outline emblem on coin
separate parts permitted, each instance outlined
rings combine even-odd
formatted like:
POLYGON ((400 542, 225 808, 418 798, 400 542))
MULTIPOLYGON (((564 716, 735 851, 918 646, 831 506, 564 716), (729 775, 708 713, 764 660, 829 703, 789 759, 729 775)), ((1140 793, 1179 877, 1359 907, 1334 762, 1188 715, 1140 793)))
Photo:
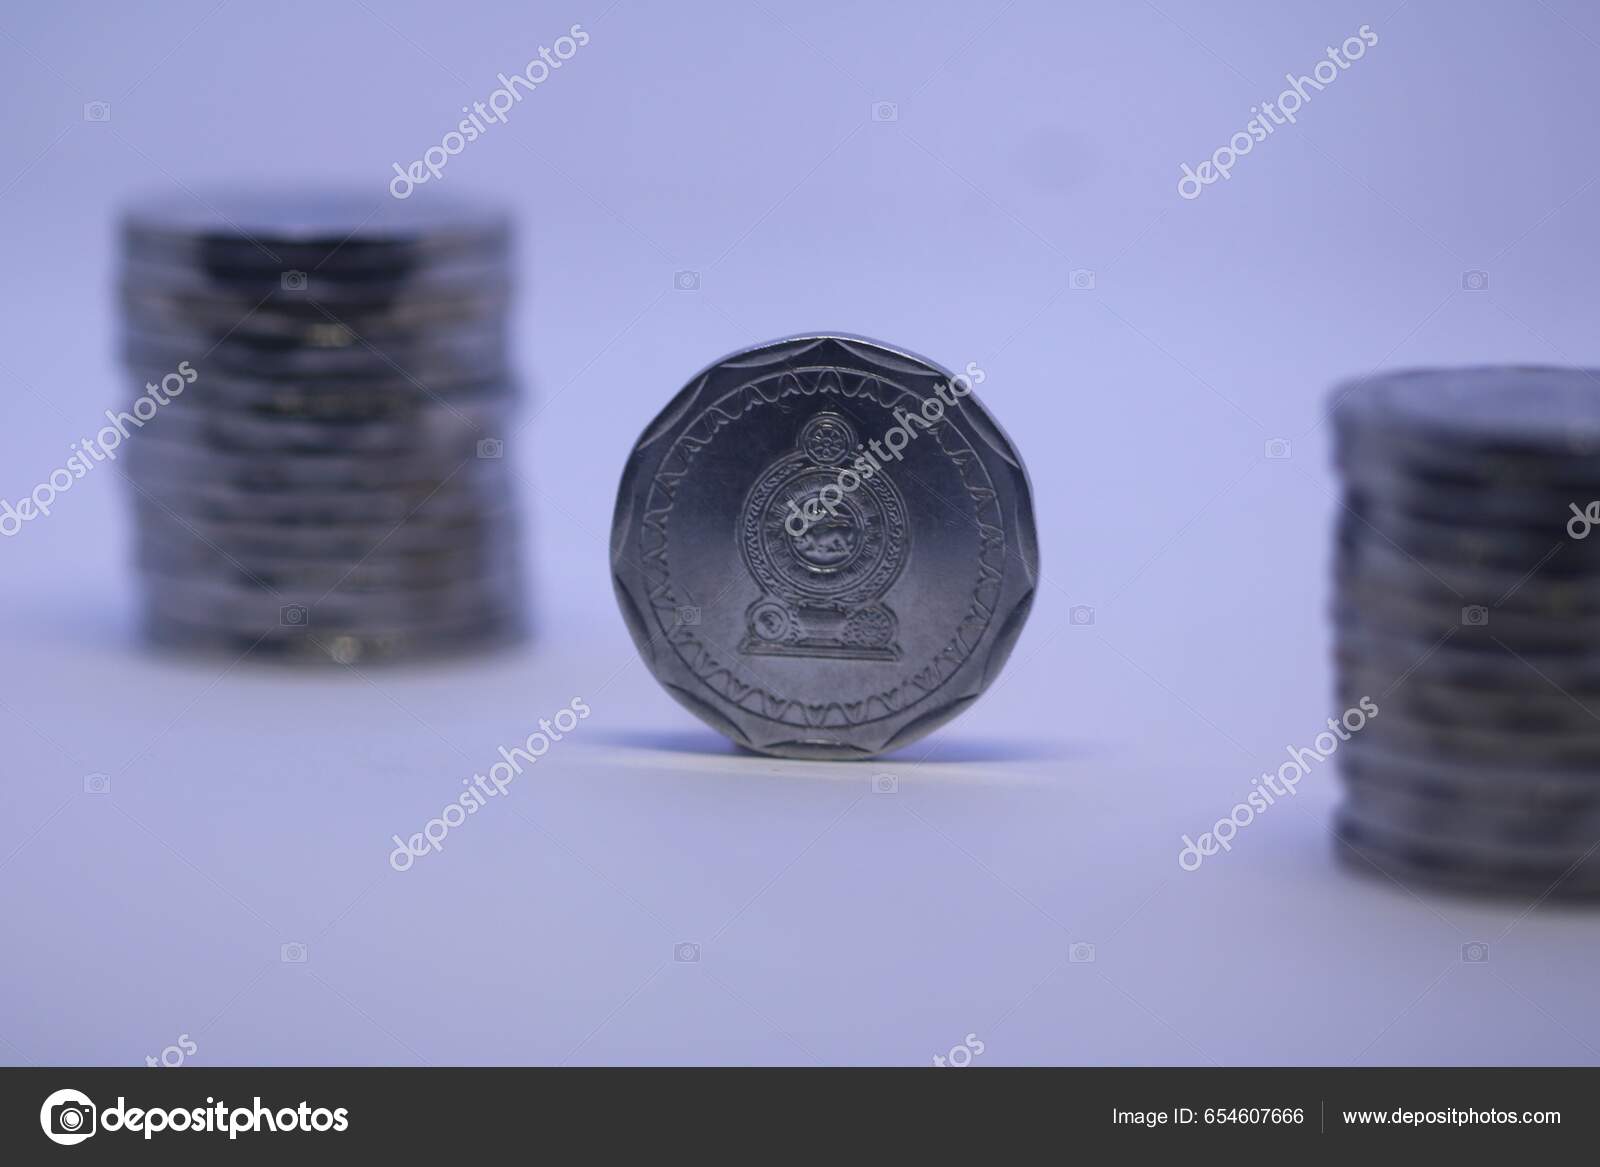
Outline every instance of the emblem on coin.
POLYGON ((881 602, 904 564, 909 539, 903 499, 885 474, 864 481, 853 471, 838 468, 859 446, 849 420, 831 411, 814 415, 801 427, 794 450, 777 459, 757 480, 745 504, 739 531, 746 565, 764 593, 749 609, 749 632, 740 647, 746 653, 886 660, 898 659, 895 614, 881 602), (857 484, 847 495, 840 479, 857 484))

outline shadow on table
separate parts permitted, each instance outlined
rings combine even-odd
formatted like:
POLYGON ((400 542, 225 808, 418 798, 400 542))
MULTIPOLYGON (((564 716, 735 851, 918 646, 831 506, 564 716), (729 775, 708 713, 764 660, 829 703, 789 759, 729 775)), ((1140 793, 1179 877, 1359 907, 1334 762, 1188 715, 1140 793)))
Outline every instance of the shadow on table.
MULTIPOLYGON (((938 735, 864 762, 842 762, 838 765, 936 765, 1081 760, 1097 753, 1088 743, 1064 743, 1027 739, 991 739, 976 737, 938 735)), ((620 730, 597 732, 598 726, 588 734, 590 741, 623 749, 693 755, 780 761, 743 749, 710 729, 620 730)))

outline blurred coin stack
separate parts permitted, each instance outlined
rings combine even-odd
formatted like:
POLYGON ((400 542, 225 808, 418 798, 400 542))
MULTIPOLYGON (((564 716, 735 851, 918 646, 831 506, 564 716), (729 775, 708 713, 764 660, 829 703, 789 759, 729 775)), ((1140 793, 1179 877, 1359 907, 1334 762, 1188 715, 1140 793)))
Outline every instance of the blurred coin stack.
POLYGON ((123 360, 131 379, 113 422, 124 434, 118 459, 132 484, 138 566, 147 632, 161 644, 352 663, 486 646, 515 638, 522 628, 522 589, 512 491, 502 445, 517 399, 507 347, 511 260, 509 222, 501 214, 433 199, 399 202, 379 192, 375 197, 181 197, 137 204, 122 219, 119 285, 123 360))
POLYGON ((1356 867, 1397 879, 1536 898, 1600 896, 1600 373, 1556 368, 1483 368, 1402 372, 1356 382, 1335 392, 1336 460, 1345 488, 1336 555, 1335 641, 1339 697, 1351 707, 1367 696, 1380 710, 1338 750, 1346 795, 1337 819, 1341 855, 1356 867))

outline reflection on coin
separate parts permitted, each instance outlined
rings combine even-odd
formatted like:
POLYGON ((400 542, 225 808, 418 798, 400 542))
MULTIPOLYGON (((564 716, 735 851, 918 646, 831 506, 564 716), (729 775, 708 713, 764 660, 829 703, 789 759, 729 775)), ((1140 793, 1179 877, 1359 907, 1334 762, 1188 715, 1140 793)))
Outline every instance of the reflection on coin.
POLYGON ((865 340, 841 336, 806 336, 766 344, 725 358, 696 375, 645 430, 624 471, 615 514, 612 563, 618 599, 634 641, 655 676, 679 702, 739 744, 788 757, 860 758, 905 746, 962 711, 993 681, 1021 631, 1037 583, 1038 557, 1028 478, 1010 441, 971 394, 971 384, 922 359, 865 340))

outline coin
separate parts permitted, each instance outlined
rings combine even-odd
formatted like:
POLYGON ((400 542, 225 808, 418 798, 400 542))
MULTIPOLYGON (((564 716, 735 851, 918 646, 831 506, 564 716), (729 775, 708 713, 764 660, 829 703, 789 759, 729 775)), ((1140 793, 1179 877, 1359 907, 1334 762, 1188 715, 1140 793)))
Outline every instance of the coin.
POLYGON ((318 344, 232 344, 200 329, 130 330, 123 337, 123 359, 137 381, 158 381, 187 360, 204 379, 209 369, 271 379, 302 380, 397 376, 438 390, 453 384, 506 378, 509 373, 505 324, 498 322, 490 325, 457 328, 374 343, 341 325, 331 325, 318 344))
MULTIPOLYGON (((505 431, 509 419, 505 403, 497 400, 414 404, 407 416, 343 420, 276 415, 222 407, 209 407, 187 398, 171 402, 150 423, 165 439, 219 451, 264 452, 386 453, 391 454, 426 452, 440 458, 455 456, 458 460, 475 456, 479 441, 505 431)), ((144 436, 143 431, 131 433, 126 444, 135 447, 144 436)))
POLYGON ((228 555, 319 559, 351 556, 357 559, 384 549, 392 553, 450 551, 474 548, 486 542, 514 540, 518 531, 510 506, 494 512, 481 511, 468 519, 456 518, 443 521, 414 519, 399 523, 312 523, 296 524, 222 520, 184 516, 136 496, 134 508, 141 527, 168 543, 195 539, 228 555))
POLYGON ((1353 871, 1406 886, 1427 885, 1469 893, 1517 897, 1523 901, 1564 900, 1590 900, 1600 896, 1600 872, 1592 856, 1581 863, 1560 863, 1541 858, 1465 851, 1443 843, 1381 828, 1361 820, 1348 818, 1340 811, 1336 816, 1337 857, 1353 871))
POLYGON ((519 392, 508 358, 509 224, 503 215, 444 200, 401 207, 392 199, 249 193, 140 203, 123 220, 119 293, 123 357, 134 386, 109 418, 124 440, 98 444, 130 484, 138 577, 151 641, 196 650, 354 663, 494 645, 522 632, 522 586, 511 470, 500 456, 519 392))
POLYGON ((446 555, 435 553, 387 554, 383 549, 354 562, 347 559, 294 559, 233 556, 193 539, 186 546, 145 536, 138 541, 134 560, 143 575, 165 576, 177 572, 192 580, 213 580, 234 585, 276 589, 281 592, 310 591, 317 595, 336 590, 348 594, 427 588, 477 578, 492 578, 518 570, 517 550, 497 543, 446 555))
MULTIPOLYGON (((204 383, 191 386, 184 395, 192 408, 204 410, 240 411, 270 418, 297 418, 328 421, 361 421, 400 416, 415 416, 419 410, 434 408, 446 410, 499 405, 510 412, 518 400, 516 385, 506 380, 448 386, 442 392, 404 377, 312 380, 269 380, 208 371, 204 383)), ((150 391, 148 384, 132 384, 122 404, 125 408, 150 391)))
POLYGON ((1346 503, 1355 513, 1366 515, 1372 503, 1389 507, 1404 516, 1495 529, 1503 527, 1547 533, 1553 537, 1569 537, 1574 503, 1581 513, 1600 496, 1600 474, 1591 482, 1576 481, 1565 484, 1527 484, 1512 488, 1499 481, 1441 479, 1369 458, 1344 461, 1338 464, 1346 485, 1346 503))
POLYGON ((124 256, 118 275, 118 288, 124 292, 152 292, 192 297, 212 295, 252 309, 259 305, 275 308, 399 301, 421 297, 488 291, 506 295, 515 287, 512 269, 504 256, 435 261, 373 270, 331 270, 325 267, 314 271, 293 273, 274 267, 236 267, 159 261, 124 256))
POLYGON ((1559 852, 1572 859, 1600 839, 1600 805, 1592 801, 1582 805, 1548 803, 1530 798, 1525 801, 1474 797, 1463 791, 1456 797, 1442 797, 1392 782, 1354 779, 1347 786, 1347 804, 1357 817, 1365 817, 1424 836, 1484 845, 1559 852))
POLYGON ((1592 475, 1595 453, 1600 450, 1600 374, 1590 370, 1550 367, 1483 367, 1479 368, 1406 370, 1352 381, 1335 389, 1334 424, 1340 439, 1357 447, 1379 450, 1401 459, 1411 455, 1423 464, 1459 465, 1465 457, 1500 459, 1503 464, 1517 465, 1520 459, 1543 465, 1549 473, 1587 465, 1592 475))
POLYGON ((1346 486, 1335 538, 1333 617, 1337 692, 1343 701, 1374 693, 1380 711, 1339 753, 1345 795, 1336 821, 1342 856, 1356 868, 1378 866, 1392 879, 1531 896, 1600 894, 1600 654, 1600 541, 1587 538, 1600 519, 1600 377, 1583 369, 1416 370, 1376 377, 1335 391, 1335 461, 1346 486))
MULTIPOLYGON (((1435 603, 1479 604, 1496 610, 1505 609, 1545 614, 1558 619, 1600 612, 1600 590, 1579 574, 1546 574, 1542 563, 1516 574, 1478 566, 1464 566, 1412 554, 1379 537, 1366 538, 1342 524, 1336 536, 1335 582, 1358 578, 1407 596, 1435 603)), ((1557 550, 1551 558, 1559 558, 1563 552, 1557 550)))
POLYGON ((733 354, 696 374, 645 429, 623 472, 613 526, 613 578, 625 621, 648 668, 675 699, 738 744, 773 756, 859 759, 908 745, 963 711, 993 682, 1022 629, 1038 580, 1038 553, 1027 474, 1011 442, 971 392, 972 383, 918 357, 854 336, 814 335, 776 341, 733 354))
POLYGON ((380 345, 423 329, 471 328, 494 318, 502 308, 504 295, 481 289, 448 297, 363 303, 337 303, 321 300, 278 302, 232 300, 209 294, 191 295, 124 290, 121 296, 123 319, 130 328, 158 332, 177 330, 197 333, 208 345, 224 343, 233 346, 295 344, 317 347, 335 347, 365 342, 380 345))
POLYGON ((248 189, 189 191, 156 195, 131 203, 123 216, 121 238, 125 257, 206 268, 348 273, 403 272, 425 263, 504 257, 510 246, 510 220, 499 210, 450 197, 398 201, 381 192, 248 189))
POLYGON ((238 490, 210 483, 160 481, 132 474, 143 499, 173 513, 193 518, 291 524, 395 524, 415 520, 454 520, 505 507, 507 501, 504 482, 475 484, 469 477, 459 484, 451 478, 429 488, 394 491, 358 491, 336 492, 238 490))
POLYGON ((527 635, 520 614, 497 614, 465 622, 398 629, 375 628, 352 631, 297 630, 276 625, 240 631, 175 619, 159 611, 146 612, 145 633, 150 642, 160 647, 213 654, 233 660, 243 656, 290 661, 329 662, 344 665, 363 665, 398 660, 414 661, 508 646, 527 635))
POLYGON ((119 451, 119 461, 136 481, 205 481, 249 491, 375 491, 429 489, 444 482, 465 479, 505 482, 506 476, 498 458, 489 456, 460 460, 446 457, 436 465, 418 459, 413 452, 387 453, 322 451, 224 450, 200 448, 164 438, 153 429, 141 433, 119 451))
POLYGON ((1445 727, 1475 726, 1519 733, 1572 734, 1600 725, 1600 694, 1564 692, 1541 684, 1537 689, 1514 683, 1499 689, 1442 682, 1415 674, 1399 676, 1387 675, 1369 665, 1341 663, 1336 687, 1342 701, 1357 703, 1362 695, 1382 694, 1384 707, 1406 711, 1415 718, 1445 727))
POLYGON ((375 627, 399 631, 442 624, 453 624, 515 610, 520 600, 521 578, 513 572, 496 578, 479 577, 422 588, 361 593, 301 589, 285 592, 263 586, 144 573, 141 579, 148 609, 175 619, 238 628, 282 626, 327 631, 359 631, 375 627))

